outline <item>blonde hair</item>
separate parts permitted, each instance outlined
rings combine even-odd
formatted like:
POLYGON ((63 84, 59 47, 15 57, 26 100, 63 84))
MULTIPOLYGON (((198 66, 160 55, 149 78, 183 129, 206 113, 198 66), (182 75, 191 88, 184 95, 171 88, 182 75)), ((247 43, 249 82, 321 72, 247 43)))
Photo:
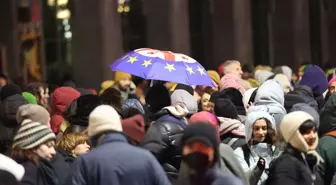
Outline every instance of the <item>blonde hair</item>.
POLYGON ((229 73, 232 71, 231 66, 233 64, 240 64, 240 62, 236 60, 228 60, 224 62, 223 70, 224 74, 229 73))
POLYGON ((65 135, 64 135, 62 139, 57 143, 57 147, 63 150, 70 152, 76 148, 79 144, 89 143, 89 140, 87 135, 82 133, 70 133, 65 135))

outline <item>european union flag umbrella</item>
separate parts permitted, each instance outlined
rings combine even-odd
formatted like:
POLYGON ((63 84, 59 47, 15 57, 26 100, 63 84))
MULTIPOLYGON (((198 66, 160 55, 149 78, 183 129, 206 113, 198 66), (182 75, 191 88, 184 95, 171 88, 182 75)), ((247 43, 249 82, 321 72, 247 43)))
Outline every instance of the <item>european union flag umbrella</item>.
POLYGON ((111 71, 119 71, 124 72, 141 77, 145 79, 158 80, 174 82, 189 85, 197 85, 214 86, 210 77, 209 77, 207 72, 202 65, 192 58, 188 56, 183 54, 175 53, 168 51, 163 51, 152 49, 146 48, 142 48, 130 52, 118 59, 110 65, 111 71))

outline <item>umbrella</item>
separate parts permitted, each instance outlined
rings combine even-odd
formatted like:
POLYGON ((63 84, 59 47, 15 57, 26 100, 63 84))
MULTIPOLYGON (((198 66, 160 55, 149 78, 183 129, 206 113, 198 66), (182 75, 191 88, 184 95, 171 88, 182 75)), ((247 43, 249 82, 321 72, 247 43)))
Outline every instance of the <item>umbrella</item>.
POLYGON ((207 72, 202 65, 192 58, 186 55, 178 53, 174 53, 170 51, 163 51, 152 49, 146 48, 142 48, 130 52, 118 59, 110 65, 111 71, 119 71, 128 73, 137 76, 141 77, 145 79, 156 80, 169 81, 189 85, 197 85, 214 86, 212 81, 207 72))

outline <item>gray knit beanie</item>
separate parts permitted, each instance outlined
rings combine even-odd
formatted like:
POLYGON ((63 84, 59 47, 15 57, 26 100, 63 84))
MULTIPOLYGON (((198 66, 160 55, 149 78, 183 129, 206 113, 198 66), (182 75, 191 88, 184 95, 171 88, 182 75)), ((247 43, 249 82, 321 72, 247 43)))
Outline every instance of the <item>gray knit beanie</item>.
POLYGON ((32 121, 41 123, 45 125, 49 125, 50 117, 50 115, 48 111, 43 107, 39 105, 31 104, 25 104, 27 105, 23 105, 18 108, 16 116, 17 122, 21 124, 22 121, 26 119, 28 119, 32 121))
POLYGON ((14 138, 13 144, 13 148, 23 149, 25 150, 34 148, 48 141, 52 140, 56 140, 56 136, 55 135, 49 127, 38 122, 34 122, 30 120, 24 120, 21 125, 14 138))

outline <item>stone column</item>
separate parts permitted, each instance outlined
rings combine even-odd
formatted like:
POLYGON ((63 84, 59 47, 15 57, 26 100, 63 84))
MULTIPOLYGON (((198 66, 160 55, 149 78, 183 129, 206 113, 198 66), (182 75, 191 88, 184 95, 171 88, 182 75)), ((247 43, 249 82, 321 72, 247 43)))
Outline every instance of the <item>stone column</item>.
POLYGON ((169 50, 186 54, 190 54, 189 24, 189 17, 188 0, 146 0, 143 1, 144 13, 146 17, 147 33, 147 43, 148 47, 156 49, 169 50))
POLYGON ((3 71, 1 72, 8 72, 8 75, 13 79, 20 77, 19 63, 20 61, 20 47, 19 34, 17 16, 17 11, 16 2, 18 1, 8 0, 1 0, 0 3, 0 10, 1 14, 0 19, 0 23, 1 27, 0 32, 0 45, 2 45, 5 49, 2 51, 6 51, 7 67, 7 69, 2 69, 3 71))
POLYGON ((288 65, 292 67, 298 67, 303 60, 310 60, 310 43, 309 20, 309 4, 308 0, 275 0, 273 5, 272 24, 273 46, 274 50, 273 55, 274 66, 281 65, 288 65))
POLYGON ((90 87, 99 88, 100 83, 104 80, 113 79, 113 74, 109 67, 109 65, 123 54, 122 43, 121 22, 119 13, 117 11, 117 1, 113 0, 100 0, 98 1, 86 0, 75 1, 74 7, 75 9, 75 13, 72 17, 73 38, 72 42, 73 50, 74 74, 78 86, 83 87, 90 87))
POLYGON ((212 0, 213 18, 212 16, 213 34, 213 39, 214 59, 217 66, 224 61, 229 59, 233 59, 240 60, 241 63, 253 63, 252 52, 251 24, 251 8, 250 1, 242 0, 212 0))

